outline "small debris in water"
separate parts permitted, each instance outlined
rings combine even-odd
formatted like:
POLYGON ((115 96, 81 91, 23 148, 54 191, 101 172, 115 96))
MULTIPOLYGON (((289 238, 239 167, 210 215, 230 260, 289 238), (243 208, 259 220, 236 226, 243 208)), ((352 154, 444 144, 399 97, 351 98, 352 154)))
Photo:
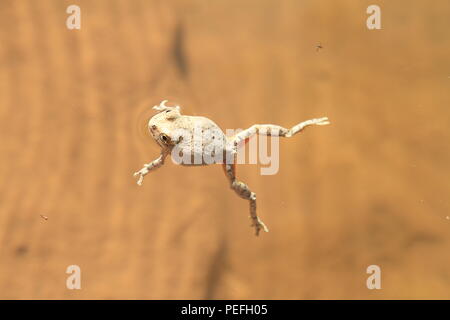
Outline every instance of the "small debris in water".
POLYGON ((317 52, 321 49, 323 49, 323 47, 321 43, 319 42, 316 46, 316 50, 317 52))

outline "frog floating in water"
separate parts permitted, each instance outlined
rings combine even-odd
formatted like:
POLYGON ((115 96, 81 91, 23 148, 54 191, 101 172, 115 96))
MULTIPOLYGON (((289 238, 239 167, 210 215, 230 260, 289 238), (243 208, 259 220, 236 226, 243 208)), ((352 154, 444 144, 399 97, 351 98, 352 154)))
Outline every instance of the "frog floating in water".
POLYGON ((250 190, 246 184, 237 180, 235 172, 236 163, 235 159, 238 148, 255 134, 274 135, 284 137, 290 137, 313 125, 329 125, 328 117, 308 120, 300 123, 289 129, 277 125, 267 124, 257 124, 230 137, 226 137, 220 127, 211 120, 206 117, 182 115, 179 106, 171 107, 165 105, 167 100, 152 108, 159 112, 148 121, 148 128, 153 138, 161 148, 161 153, 159 157, 148 164, 144 164, 143 168, 134 174, 138 179, 137 184, 142 185, 143 179, 149 172, 162 166, 166 157, 170 154, 178 164, 190 166, 195 165, 207 165, 215 163, 221 163, 231 188, 242 198, 250 201, 250 216, 257 237, 261 229, 268 233, 268 229, 256 214, 256 194, 250 190))

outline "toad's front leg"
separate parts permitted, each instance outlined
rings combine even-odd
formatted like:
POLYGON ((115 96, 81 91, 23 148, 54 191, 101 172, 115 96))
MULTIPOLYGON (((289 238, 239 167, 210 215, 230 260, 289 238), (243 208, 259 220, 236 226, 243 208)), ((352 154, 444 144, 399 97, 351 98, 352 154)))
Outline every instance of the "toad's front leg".
POLYGON ((163 152, 158 158, 153 161, 149 163, 144 165, 142 169, 134 173, 135 177, 139 176, 139 178, 137 182, 138 185, 142 185, 143 180, 145 175, 146 175, 152 170, 154 170, 162 166, 167 155, 167 153, 163 152))

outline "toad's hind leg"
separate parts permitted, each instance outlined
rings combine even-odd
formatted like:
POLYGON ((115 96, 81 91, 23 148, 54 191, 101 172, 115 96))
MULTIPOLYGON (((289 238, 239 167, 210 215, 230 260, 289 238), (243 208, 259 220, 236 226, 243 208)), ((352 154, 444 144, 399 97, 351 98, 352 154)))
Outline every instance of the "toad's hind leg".
POLYGON ((289 129, 277 125, 267 124, 256 124, 247 129, 240 132, 232 138, 235 147, 239 145, 242 141, 247 142, 249 138, 256 134, 267 135, 271 135, 285 137, 290 137, 302 131, 307 127, 314 125, 318 125, 320 126, 330 124, 327 117, 322 118, 312 119, 304 121, 296 125, 289 129))
POLYGON ((255 227, 255 233, 257 237, 261 229, 268 233, 269 230, 265 225, 258 217, 256 213, 256 194, 250 190, 248 186, 244 183, 236 179, 235 172, 235 164, 223 164, 223 168, 228 179, 231 187, 240 197, 244 199, 249 200, 250 204, 250 217, 252 220, 252 226, 255 227))

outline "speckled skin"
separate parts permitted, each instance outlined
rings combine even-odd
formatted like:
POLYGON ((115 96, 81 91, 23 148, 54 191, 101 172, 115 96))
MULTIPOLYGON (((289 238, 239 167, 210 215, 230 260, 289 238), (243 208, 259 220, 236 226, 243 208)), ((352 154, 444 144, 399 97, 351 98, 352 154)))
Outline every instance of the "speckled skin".
POLYGON ((153 108, 159 112, 148 121, 148 128, 153 138, 161 148, 161 153, 159 157, 142 168, 134 174, 138 179, 138 185, 142 184, 145 175, 164 164, 165 159, 170 153, 174 159, 173 150, 183 155, 191 155, 191 157, 186 157, 186 161, 182 160, 178 163, 182 165, 203 165, 212 164, 204 159, 208 150, 213 150, 212 154, 219 152, 219 160, 214 163, 222 163, 225 174, 229 181, 231 187, 240 197, 249 201, 250 207, 250 216, 252 220, 252 225, 255 229, 255 234, 259 235, 260 229, 268 233, 268 229, 256 214, 256 194, 250 190, 246 184, 236 179, 235 172, 235 155, 240 144, 255 134, 275 135, 283 137, 291 137, 305 128, 312 125, 325 125, 329 124, 327 117, 304 121, 289 129, 270 124, 254 125, 232 137, 226 137, 221 129, 211 120, 205 117, 181 115, 179 106, 171 107, 165 106, 166 100, 153 108), (192 139, 199 135, 203 136, 201 140, 192 139), (213 132, 205 136, 205 132, 213 132), (197 144, 191 141, 201 141, 197 144))
POLYGON ((153 138, 162 149, 162 153, 166 152, 170 153, 173 147, 177 146, 180 152, 187 154, 191 154, 192 158, 188 161, 178 163, 186 166, 201 165, 209 165, 204 160, 204 151, 208 146, 219 145, 224 154, 231 153, 233 148, 231 143, 227 140, 225 135, 218 125, 211 120, 207 118, 199 116, 193 116, 181 115, 178 107, 165 107, 164 105, 162 109, 157 107, 160 112, 152 117, 149 121, 148 128, 153 138), (215 136, 202 136, 201 145, 197 145, 192 142, 195 134, 202 134, 205 132, 213 132, 215 136), (200 159, 202 162, 195 162, 194 158, 200 159), (190 136, 186 140, 186 132, 190 136), (180 134, 184 132, 184 139, 180 134))

